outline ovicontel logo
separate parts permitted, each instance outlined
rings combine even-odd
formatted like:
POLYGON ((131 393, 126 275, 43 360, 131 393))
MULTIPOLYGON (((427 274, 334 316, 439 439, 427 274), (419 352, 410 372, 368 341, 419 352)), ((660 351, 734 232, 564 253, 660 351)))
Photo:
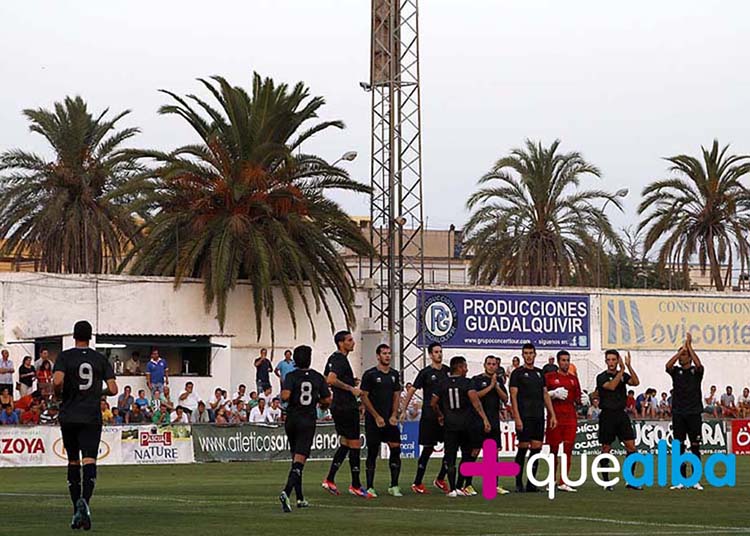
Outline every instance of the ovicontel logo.
MULTIPOLYGON (((668 442, 662 439, 658 444, 656 454, 638 453, 628 456, 622 465, 613 454, 599 454, 591 462, 591 477, 597 485, 604 487, 613 486, 620 482, 620 476, 605 477, 621 473, 626 483, 635 486, 653 486, 682 485, 688 487, 698 483, 702 476, 711 487, 736 486, 736 458, 734 454, 716 453, 706 457, 705 465, 692 453, 679 454, 679 442, 673 441, 671 445, 672 452, 671 467, 668 461, 668 442), (692 476, 682 477, 680 468, 683 463, 692 466, 692 476), (644 470, 642 476, 634 476, 635 464, 641 464, 644 470), (722 465, 724 469, 722 476, 717 474, 717 465, 722 465), (671 482, 668 478, 668 469, 671 474, 671 482)), ((488 501, 496 497, 496 478, 516 476, 521 468, 514 462, 499 462, 497 456, 497 445, 494 440, 488 439, 483 442, 483 458, 481 462, 463 463, 459 469, 464 476, 476 476, 482 478, 482 494, 488 501)), ((529 459, 526 469, 526 474, 528 481, 539 487, 547 486, 549 499, 554 499, 556 488, 553 470, 555 453, 539 453, 529 459), (547 476, 542 480, 533 476, 532 467, 535 461, 547 464, 547 476)), ((567 460, 563 455, 561 461, 561 471, 563 482, 570 486, 577 487, 585 483, 588 478, 588 456, 584 452, 581 456, 581 473, 578 479, 572 480, 568 474, 567 460)))

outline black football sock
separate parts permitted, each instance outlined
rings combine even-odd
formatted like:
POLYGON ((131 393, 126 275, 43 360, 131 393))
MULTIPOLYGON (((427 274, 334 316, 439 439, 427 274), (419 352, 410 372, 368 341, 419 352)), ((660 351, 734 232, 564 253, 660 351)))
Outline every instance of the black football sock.
POLYGON ((391 479, 391 487, 395 487, 399 485, 398 484, 400 474, 401 466, 401 450, 400 446, 398 447, 390 447, 389 463, 391 479))
POLYGON ((358 489, 362 487, 360 477, 360 449, 359 448, 355 449, 349 449, 349 460, 351 472, 352 483, 352 487, 358 489))
POLYGON ((450 489, 452 491, 456 489, 456 468, 455 462, 449 466, 444 463, 444 471, 447 475, 449 483, 450 489))
MULTIPOLYGON (((423 447, 423 449, 418 460, 417 472, 415 477, 414 484, 417 485, 421 485, 423 481, 424 475, 426 471, 427 465, 432 454, 434 450, 434 448, 430 446, 423 447)), ((442 471, 442 463, 441 465, 441 473, 442 471)))
POLYGON ((376 468, 377 459, 380 447, 380 444, 368 444, 366 463, 366 477, 367 489, 374 488, 374 480, 376 468))
POLYGON ((68 464, 68 472, 67 481, 70 495, 75 514, 76 503, 81 496, 81 476, 80 465, 76 465, 68 464))
POLYGON ((447 472, 447 470, 445 466, 441 464, 441 466, 438 474, 436 478, 437 480, 441 481, 445 480, 447 472))
MULTIPOLYGON (((538 468, 539 466, 539 462, 538 460, 533 462, 532 467, 532 473, 535 478, 537 477, 538 468)), ((533 457, 535 455, 540 453, 541 452, 541 448, 534 448, 529 450, 529 458, 533 457)))
POLYGON ((336 450, 326 479, 331 482, 335 482, 335 478, 336 474, 347 455, 349 451, 349 447, 342 445, 336 450))
MULTIPOLYGON (((467 477, 464 477, 464 483, 465 481, 464 487, 472 486, 473 484, 473 477, 469 476, 465 476, 467 477)), ((470 463, 476 461, 477 457, 473 455, 468 455, 465 461, 470 463)))
POLYGON ((298 502, 304 499, 303 494, 303 489, 302 482, 303 476, 304 464, 300 462, 297 462, 299 471, 299 477, 295 484, 295 491, 298 502))
POLYGON ((466 486, 465 481, 465 477, 461 473, 460 469, 466 459, 462 454, 462 459, 458 462, 456 470, 457 475, 456 478, 456 489, 462 489, 466 486))
POLYGON ((301 479, 301 474, 303 465, 298 462, 292 462, 291 468, 289 472, 287 482, 284 491, 288 496, 291 494, 292 490, 297 488, 297 484, 301 479))
POLYGON ((519 473, 515 476, 516 486, 523 486, 523 480, 524 468, 527 451, 529 449, 519 447, 517 453, 515 457, 515 463, 520 467, 519 473))
MULTIPOLYGON (((680 467, 680 473, 683 478, 687 478, 687 465, 686 463, 682 463, 680 467)), ((684 441, 680 441, 679 444, 679 453, 681 456, 686 451, 684 441)))
POLYGON ((83 467, 83 473, 82 494, 87 503, 89 503, 94 491, 95 483, 96 482, 97 468, 96 464, 85 464, 83 467))
MULTIPOLYGON (((698 443, 692 443, 690 447, 690 449, 691 453, 695 455, 700 460, 701 457, 700 446, 698 443)), ((687 464, 683 464, 682 467, 687 468, 687 464)), ((685 476, 684 473, 683 476, 685 476)))

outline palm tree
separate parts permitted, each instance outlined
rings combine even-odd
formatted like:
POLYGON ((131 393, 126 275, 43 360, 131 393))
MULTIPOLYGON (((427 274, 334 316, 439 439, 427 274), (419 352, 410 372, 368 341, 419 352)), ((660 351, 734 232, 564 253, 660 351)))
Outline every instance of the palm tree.
POLYGON ((644 198, 638 212, 645 216, 640 225, 645 230, 644 249, 645 254, 658 246, 658 266, 662 269, 666 266, 679 266, 687 278, 690 260, 696 257, 703 272, 708 266, 715 289, 722 291, 730 283, 734 254, 739 258, 743 273, 748 261, 750 247, 747 238, 750 227, 750 193, 740 181, 750 170, 750 155, 727 155, 729 146, 720 147, 716 139, 709 151, 702 146, 702 160, 684 154, 666 158, 675 177, 656 181, 647 186, 642 193, 644 198), (727 269, 722 279, 721 267, 726 263, 727 269))
POLYGON ((159 165, 134 189, 148 192, 137 206, 140 212, 151 215, 146 223, 147 238, 126 259, 132 273, 174 275, 176 287, 187 277, 203 278, 206 310, 216 303, 218 321, 223 330, 229 293, 242 279, 251 283, 257 338, 261 336, 263 315, 270 317, 271 338, 274 334, 274 288, 280 289, 296 331, 296 296, 300 299, 314 334, 313 313, 324 309, 333 329, 333 317, 329 302, 337 302, 349 325, 354 325, 353 301, 355 283, 337 248, 347 248, 367 256, 372 250, 358 228, 338 204, 325 197, 326 191, 337 189, 368 193, 369 188, 350 179, 345 171, 326 162, 323 158, 298 151, 302 143, 331 128, 344 128, 339 120, 310 124, 325 101, 319 97, 309 98, 309 90, 300 82, 292 88, 254 75, 251 95, 220 77, 200 81, 216 100, 216 105, 191 94, 185 98, 164 90, 176 103, 161 107, 159 113, 182 117, 198 135, 199 143, 180 147, 172 152, 142 151, 137 155, 153 159, 159 165))
POLYGON ((620 249, 619 240, 602 208, 593 207, 593 202, 603 200, 622 209, 617 195, 600 190, 579 190, 581 177, 588 175, 600 177, 600 171, 584 160, 579 152, 559 153, 559 139, 549 147, 527 140, 524 149, 513 149, 510 154, 498 160, 493 168, 478 181, 483 187, 469 197, 467 205, 473 212, 466 227, 466 245, 473 255, 469 272, 472 282, 480 284, 534 285, 568 285, 572 278, 582 284, 595 282, 598 260, 602 257, 599 245, 608 244, 620 249))
POLYGON ((0 154, 0 172, 6 172, 0 179, 0 234, 5 240, 0 249, 0 255, 18 257, 29 254, 40 261, 42 271, 72 273, 98 273, 115 271, 123 256, 123 246, 133 237, 137 227, 126 207, 130 200, 122 191, 123 186, 136 174, 142 171, 135 158, 122 149, 121 145, 140 131, 136 128, 116 129, 116 123, 130 112, 124 111, 107 120, 108 109, 96 116, 92 115, 81 97, 67 98, 61 103, 55 103, 54 111, 39 109, 22 111, 30 122, 30 130, 43 136, 54 150, 54 158, 50 161, 39 155, 17 149, 0 154))

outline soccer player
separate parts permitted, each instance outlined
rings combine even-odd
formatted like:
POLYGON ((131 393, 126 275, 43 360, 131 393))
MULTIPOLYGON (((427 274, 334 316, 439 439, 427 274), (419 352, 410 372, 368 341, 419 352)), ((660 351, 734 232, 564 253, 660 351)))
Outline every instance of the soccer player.
POLYGON ((92 522, 89 504, 93 493, 96 480, 96 463, 102 430, 102 418, 100 403, 103 396, 117 396, 118 389, 113 369, 107 358, 89 347, 89 342, 92 336, 92 325, 86 321, 78 321, 74 327, 75 347, 62 352, 58 357, 54 365, 53 385, 55 393, 62 396, 59 418, 63 443, 68 459, 68 486, 74 512, 71 524, 72 529, 90 530, 92 522), (83 465, 81 479, 81 457, 83 465), (106 381, 106 389, 101 388, 106 381))
POLYGON ((376 350, 378 364, 363 374, 360 387, 365 411, 365 428, 367 447, 366 471, 367 491, 372 498, 377 498, 377 493, 374 488, 374 480, 377 460, 382 442, 386 442, 389 448, 390 486, 387 491, 390 496, 403 497, 398 484, 401 466, 400 432, 398 426, 398 417, 400 398, 402 387, 398 371, 391 368, 391 348, 386 344, 380 344, 376 350))
MULTIPOLYGON (((523 366, 516 368, 512 373, 509 381, 512 410, 515 422, 518 447, 515 461, 521 469, 516 477, 516 492, 537 492, 538 488, 531 482, 527 482, 526 487, 523 486, 524 465, 527 452, 532 456, 541 452, 542 444, 544 438, 545 420, 544 411, 546 406, 549 417, 549 428, 554 429, 557 425, 555 412, 546 388, 542 370, 534 366, 536 355, 536 350, 533 344, 527 342, 522 348, 523 366)), ((532 472, 536 476, 539 463, 535 462, 532 467, 532 472)))
POLYGON ((478 449, 482 441, 482 429, 485 434, 490 432, 491 426, 477 394, 470 380, 466 377, 468 366, 465 357, 455 355, 450 362, 450 374, 433 395, 431 402, 432 408, 439 420, 445 427, 445 447, 443 463, 448 476, 449 486, 448 497, 466 496, 464 492, 457 487, 457 479, 456 462, 458 450, 461 447, 462 463, 474 461, 473 452, 478 449), (474 411, 480 417, 483 427, 478 427, 474 411))
POLYGON ((360 478, 360 416, 357 400, 361 393, 357 386, 358 381, 354 376, 348 357, 355 347, 355 342, 352 335, 349 331, 341 331, 335 334, 334 339, 337 349, 328 359, 326 367, 326 380, 332 390, 333 396, 331 411, 336 431, 340 438, 340 445, 334 455, 328 475, 322 483, 322 487, 334 495, 340 495, 335 482, 335 476, 340 466, 348 454, 351 473, 351 485, 348 492, 353 495, 368 498, 367 490, 362 486, 360 478))
MULTIPOLYGON (((553 428, 548 427, 546 434, 547 442, 553 455, 557 455, 561 444, 564 450, 560 458, 565 455, 566 461, 566 470, 570 472, 572 457, 572 451, 576 436, 577 420, 576 404, 582 403, 583 394, 577 377, 570 372, 570 362, 571 358, 569 352, 561 349, 556 355, 558 370, 545 374, 545 382, 557 419, 557 426, 553 428)), ((578 491, 562 482, 562 469, 557 488, 562 491, 571 492, 578 491)), ((557 474, 557 463, 555 463, 555 474, 557 474)))
POLYGON ((297 500, 297 508, 304 508, 310 505, 303 497, 302 476, 306 460, 310 453, 316 427, 317 404, 325 409, 331 403, 331 394, 324 377, 316 371, 310 368, 312 349, 308 346, 303 345, 294 348, 293 357, 295 369, 288 372, 284 378, 281 395, 282 400, 287 403, 287 418, 284 426, 292 455, 292 464, 285 487, 279 498, 284 512, 291 512, 290 494, 294 488, 297 500))
MULTIPOLYGON (((610 349, 605 351, 605 361, 608 369, 598 374, 596 380, 597 390, 600 400, 601 412, 599 418, 599 439, 603 453, 609 453, 611 449, 611 444, 617 437, 625 448, 627 456, 635 454, 635 434, 629 417, 626 411, 626 404, 627 398, 626 385, 635 387, 639 385, 639 379, 631 364, 631 356, 629 351, 624 362, 617 350, 610 349)), ((642 490, 641 486, 632 486, 628 484, 627 489, 642 490)), ((607 491, 613 491, 614 486, 607 486, 607 491)))
MULTIPOLYGON (((433 410, 431 404, 432 396, 437 390, 440 385, 448 376, 450 372, 450 368, 442 363, 443 357, 442 347, 439 343, 433 342, 428 347, 428 351, 431 361, 430 365, 421 370, 417 376, 412 387, 408 389, 401 411, 401 421, 403 422, 410 402, 417 389, 423 389, 423 404, 419 427, 419 443, 422 448, 418 462, 416 476, 411 488, 416 494, 427 494, 428 491, 423 484, 423 480, 429 460, 434 451, 436 445, 444 440, 444 427, 438 420, 438 416, 433 410)), ((445 466, 441 463, 440 470, 434 482, 435 487, 444 492, 449 491, 445 478, 445 466)))
MULTIPOLYGON (((701 385, 704 374, 704 368, 697 354, 692 347, 692 336, 688 332, 684 345, 666 364, 666 372, 672 377, 673 385, 672 412, 672 419, 674 439, 680 442, 680 454, 684 453, 686 437, 690 439, 690 449, 693 454, 700 458, 700 446, 702 439, 702 419, 701 415, 703 410, 701 385)), ((680 469, 683 477, 687 477, 687 467, 684 463, 680 469)), ((700 483, 696 483, 693 488, 699 490, 704 490, 700 483)), ((669 489, 683 489, 683 485, 679 484, 669 489)))

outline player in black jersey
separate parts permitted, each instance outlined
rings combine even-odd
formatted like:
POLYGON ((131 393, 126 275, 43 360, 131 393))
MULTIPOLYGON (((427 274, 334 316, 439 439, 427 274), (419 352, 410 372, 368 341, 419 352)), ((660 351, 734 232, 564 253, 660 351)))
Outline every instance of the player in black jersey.
POLYGON ((325 376, 333 395, 331 411, 337 433, 340 439, 340 445, 334 455, 327 477, 322 483, 322 487, 334 495, 340 495, 335 482, 335 476, 340 466, 348 454, 351 472, 351 485, 348 493, 365 498, 369 498, 366 489, 362 486, 360 478, 360 416, 357 398, 361 393, 358 387, 359 380, 355 378, 347 355, 353 351, 355 344, 353 337, 349 331, 341 331, 335 334, 334 339, 337 349, 328 359, 325 371, 325 376))
POLYGON ((390 486, 387 491, 389 495, 396 497, 402 496, 398 483, 401 466, 400 432, 398 426, 398 417, 400 394, 402 387, 398 371, 390 367, 391 359, 391 348, 385 344, 380 344, 376 350, 378 364, 363 374, 361 384, 362 402, 366 408, 365 423, 367 450, 366 469, 367 491, 371 498, 377 498, 377 493, 374 488, 374 480, 377 457, 379 456, 381 443, 386 442, 389 448, 390 486))
POLYGON ((490 433, 491 426, 471 381, 466 376, 468 369, 466 359, 461 356, 454 356, 450 362, 450 374, 433 395, 431 403, 433 410, 445 427, 445 447, 443 463, 448 477, 450 487, 447 496, 452 497, 462 496, 466 494, 457 487, 456 461, 459 447, 462 453, 462 463, 475 461, 472 453, 482 445, 482 433, 490 433), (477 415, 483 426, 477 427, 477 415))
POLYGON ((309 346, 302 345, 294 348, 293 357, 296 369, 287 374, 282 385, 281 399, 288 404, 285 430, 289 443, 292 456, 292 464, 286 485, 279 498, 284 512, 291 512, 290 495, 294 488, 297 499, 297 508, 309 507, 309 503, 304 498, 302 488, 302 475, 307 457, 309 456, 316 428, 317 409, 318 403, 324 409, 331 403, 331 394, 324 377, 317 371, 310 369, 312 350, 309 346))
POLYGON ((59 416, 63 443, 68 459, 68 473, 67 480, 74 511, 71 528, 89 530, 92 524, 89 502, 93 494, 96 478, 96 463, 102 430, 101 400, 103 396, 115 396, 118 390, 113 369, 106 357, 88 346, 92 336, 92 325, 86 321, 78 321, 74 327, 75 347, 62 352, 55 361, 53 382, 55 393, 62 398, 59 416), (81 477, 81 460, 83 464, 83 481, 81 477), (106 381, 106 389, 101 388, 106 381))
MULTIPOLYGON (((628 456, 635 453, 635 434, 629 417, 626 412, 626 402, 627 398, 626 385, 639 386, 639 379, 631 364, 630 352, 627 353, 624 363, 618 351, 610 349, 605 351, 605 361, 608 369, 598 375, 596 379, 597 392, 600 400, 601 412, 599 418, 599 439, 603 453, 609 453, 611 449, 611 444, 617 437, 623 445, 628 456)), ((638 486, 627 485, 626 488, 638 490, 643 489, 638 486)), ((615 487, 609 486, 607 490, 612 491, 615 487)))
MULTIPOLYGON (((442 348, 439 343, 433 342, 427 348, 432 363, 420 371, 413 384, 408 390, 401 411, 401 422, 405 418, 410 401, 418 389, 423 389, 423 403, 419 426, 419 443, 422 448, 418 461, 416 476, 411 488, 416 494, 427 494, 428 492, 422 482, 425 474, 427 465, 436 445, 444 440, 444 427, 438 420, 436 413, 432 409, 431 402, 433 394, 450 373, 449 367, 443 364, 443 355, 442 348)), ((433 484, 443 492, 449 491, 445 478, 445 466, 441 463, 440 470, 433 484)))
MULTIPOLYGON (((700 445, 702 441, 702 420, 703 402, 701 385, 704 374, 704 368, 697 354, 692 346, 692 336, 688 332, 684 345, 666 364, 666 372, 672 377, 673 385, 672 412, 672 419, 674 439, 680 442, 680 454, 684 454, 686 437, 690 439, 690 450, 695 456, 700 457, 700 445)), ((683 477, 687 477, 687 469, 686 464, 682 464, 681 473, 683 477)), ((693 488, 699 490, 704 490, 700 483, 696 483, 693 488)), ((683 489, 683 485, 679 484, 669 489, 683 489)))
MULTIPOLYGON (((536 355, 536 350, 533 344, 527 343, 522 348, 523 366, 514 369, 511 374, 509 384, 512 410, 514 418, 518 443, 518 449, 515 460, 521 469, 516 477, 516 492, 534 492, 538 491, 537 487, 529 481, 524 489, 523 482, 524 467, 527 451, 531 457, 541 452, 545 428, 545 418, 544 411, 546 407, 549 417, 549 425, 553 430, 557 425, 556 416, 546 386, 542 370, 534 366, 536 355)), ((535 476, 539 463, 535 462, 532 466, 532 471, 535 476)))
MULTIPOLYGON (((508 399, 508 395, 504 385, 503 379, 499 372, 499 359, 490 355, 485 358, 484 365, 484 373, 473 377, 472 381, 473 387, 476 390, 491 426, 490 432, 484 435, 484 439, 493 439, 500 449, 501 444, 500 421, 500 410, 508 399)), ((467 487, 470 494, 473 490, 471 478, 466 478, 467 487)), ((496 490, 500 495, 510 493, 499 485, 496 490)))

